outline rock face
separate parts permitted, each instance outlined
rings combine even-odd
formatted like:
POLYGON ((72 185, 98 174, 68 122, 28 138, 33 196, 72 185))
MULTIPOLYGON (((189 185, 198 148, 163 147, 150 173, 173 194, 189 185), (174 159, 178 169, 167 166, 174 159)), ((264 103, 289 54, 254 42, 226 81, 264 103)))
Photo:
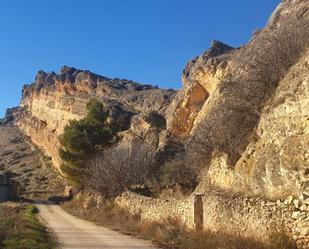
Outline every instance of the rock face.
POLYGON ((52 157, 54 166, 59 169, 60 160, 58 154, 59 145, 58 136, 63 133, 63 129, 69 120, 84 118, 86 104, 90 99, 96 98, 102 101, 111 112, 113 122, 117 123, 121 130, 128 130, 132 125, 132 130, 137 136, 141 135, 145 135, 145 127, 131 124, 131 118, 136 123, 145 121, 145 115, 156 114, 158 119, 162 119, 165 125, 165 110, 175 93, 175 90, 164 90, 148 85, 142 85, 131 81, 116 79, 111 79, 88 72, 65 66, 60 69, 60 74, 53 73, 38 72, 35 78, 35 82, 29 85, 24 86, 22 93, 21 110, 16 117, 16 124, 31 138, 34 143, 43 148, 46 153, 52 157))
MULTIPOLYGON (((215 40, 210 49, 187 64, 182 74, 183 88, 177 92, 173 90, 167 90, 126 80, 112 79, 66 66, 62 67, 59 74, 39 71, 33 83, 23 87, 21 106, 8 112, 1 125, 14 124, 50 157, 55 168, 59 169, 60 162, 58 151, 60 146, 58 137, 69 120, 83 118, 87 102, 93 98, 100 99, 111 112, 111 121, 119 125, 123 139, 119 142, 130 148, 137 144, 146 143, 155 147, 155 160, 158 167, 179 155, 181 159, 191 166, 201 171, 196 193, 206 193, 202 199, 204 211, 204 228, 231 233, 236 230, 242 231, 249 236, 253 235, 262 240, 273 227, 279 228, 281 224, 304 248, 308 248, 309 220, 309 32, 309 5, 307 0, 285 0, 280 3, 264 29, 255 32, 249 43, 239 48, 233 48, 215 40)), ((188 227, 193 227, 192 198, 177 202, 140 197, 128 193, 118 198, 118 204, 128 208, 132 213, 139 212, 144 219, 157 220, 168 217, 168 213, 183 220, 188 227)), ((0 135, 8 129, 0 127, 0 135)), ((8 159, 7 163, 16 159, 13 152, 13 159, 8 159)))
POLYGON ((153 144, 157 151, 157 164, 161 165, 178 153, 195 167, 203 170, 197 191, 203 192, 212 186, 228 191, 250 195, 262 195, 269 198, 277 198, 289 195, 300 196, 308 193, 309 164, 308 159, 308 81, 309 7, 306 0, 287 0, 281 2, 263 30, 256 32, 248 44, 236 49, 215 40, 210 49, 187 64, 182 74, 183 88, 179 91, 167 90, 126 80, 108 78, 86 71, 64 66, 59 73, 38 71, 34 83, 23 87, 21 106, 15 113, 15 124, 52 158, 54 167, 59 168, 60 160, 58 154, 59 145, 58 137, 69 120, 80 119, 84 116, 86 103, 92 98, 100 99, 112 112, 112 122, 117 123, 123 132, 123 143, 132 144, 137 140, 153 144))
POLYGON ((308 111, 309 103, 308 95, 309 91, 309 50, 290 71, 280 83, 274 95, 264 108, 259 121, 255 136, 237 162, 234 169, 230 169, 227 164, 227 155, 217 155, 213 160, 207 173, 213 184, 228 190, 233 190, 248 194, 262 194, 270 198, 276 198, 283 197, 288 195, 301 196, 305 195, 309 196, 308 182, 309 172, 309 137, 308 133, 309 125, 309 115, 308 111))
POLYGON ((108 78, 86 71, 64 66, 59 74, 39 71, 33 83, 23 88, 21 106, 10 114, 16 125, 52 158, 53 164, 57 169, 60 163, 58 152, 59 144, 58 137, 69 120, 80 119, 84 116, 86 103, 92 98, 100 99, 112 112, 112 122, 117 123, 122 131, 123 137, 122 143, 133 144, 137 140, 153 144, 157 151, 156 159, 159 165, 179 152, 192 166, 203 170, 197 191, 204 192, 213 187, 229 192, 263 196, 269 198, 281 198, 290 195, 309 198, 309 122, 308 117, 309 95, 309 11, 308 0, 285 0, 280 3, 264 29, 256 32, 249 43, 239 48, 233 48, 215 40, 210 49, 187 64, 182 74, 183 88, 179 91, 167 90, 126 80, 108 78))
POLYGON ((183 89, 179 91, 173 102, 169 108, 170 117, 168 125, 170 131, 177 136, 187 137, 190 133, 193 127, 194 122, 196 122, 197 117, 206 101, 213 91, 224 74, 227 66, 227 62, 230 52, 233 48, 215 40, 212 44, 211 48, 199 57, 197 57, 189 62, 184 70, 182 75, 183 89))
MULTIPOLYGON (((202 55, 188 64, 184 72, 185 84, 189 84, 193 89, 197 82, 204 88, 200 93, 207 89, 208 96, 204 102, 201 101, 198 110, 193 114, 194 118, 181 134, 186 134, 188 138, 186 152, 190 162, 194 160, 199 168, 205 168, 201 183, 196 191, 201 192, 206 191, 212 186, 230 192, 242 193, 246 195, 262 195, 269 198, 278 198, 289 195, 300 196, 307 191, 307 170, 309 163, 306 155, 308 150, 307 136, 309 123, 308 119, 308 56, 309 34, 309 6, 307 1, 287 1, 282 2, 271 17, 265 28, 257 33, 248 44, 238 49, 225 48, 214 57, 202 55), (210 78, 210 73, 215 78, 210 78)), ((185 86, 180 98, 174 98, 175 106, 179 106, 195 95, 194 91, 185 92, 185 86)), ((177 134, 180 130, 171 122, 169 128, 177 134)))

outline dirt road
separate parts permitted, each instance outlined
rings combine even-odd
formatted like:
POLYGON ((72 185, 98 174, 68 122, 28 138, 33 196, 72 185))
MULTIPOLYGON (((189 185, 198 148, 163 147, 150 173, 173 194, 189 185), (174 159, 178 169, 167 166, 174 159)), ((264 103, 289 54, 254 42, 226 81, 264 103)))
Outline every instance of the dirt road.
POLYGON ((159 249, 153 246, 152 246, 150 242, 125 235, 119 233, 80 219, 70 215, 63 210, 58 205, 36 204, 40 212, 40 215, 46 225, 57 237, 61 245, 61 249, 159 249))

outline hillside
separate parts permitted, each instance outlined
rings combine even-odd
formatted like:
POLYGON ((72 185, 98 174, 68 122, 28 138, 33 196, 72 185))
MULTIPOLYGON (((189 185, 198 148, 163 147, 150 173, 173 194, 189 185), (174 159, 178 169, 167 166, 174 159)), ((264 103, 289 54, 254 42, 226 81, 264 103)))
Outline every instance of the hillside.
POLYGON ((46 157, 43 152, 38 149, 31 141, 28 137, 27 137, 16 127, 9 122, 5 122, 0 125, 0 171, 6 170, 10 172, 20 185, 20 195, 24 197, 32 199, 35 198, 47 198, 54 195, 60 195, 63 191, 64 185, 64 181, 52 170, 52 166, 50 158, 46 157))
MULTIPOLYGON (((39 151, 31 153, 25 144, 26 138, 19 140, 12 135, 8 139, 6 134, 24 134, 49 157, 54 168, 61 176, 59 150, 61 146, 59 139, 70 119, 80 120, 86 115, 86 104, 92 99, 98 99, 110 112, 110 123, 116 126, 119 137, 118 143, 90 160, 85 168, 89 171, 89 164, 101 170, 90 171, 88 182, 84 183, 86 190, 96 202, 98 193, 103 196, 112 195, 102 190, 117 185, 113 190, 118 205, 129 210, 133 214, 139 214, 143 220, 160 221, 171 217, 178 218, 191 229, 196 226, 195 208, 196 194, 201 194, 202 225, 204 230, 219 231, 229 234, 239 231, 243 237, 251 237, 267 243, 270 234, 274 231, 282 230, 295 240, 300 248, 309 248, 309 72, 309 5, 307 0, 285 0, 280 3, 264 28, 255 32, 249 42, 238 49, 215 40, 207 51, 188 62, 182 73, 182 87, 179 91, 159 88, 121 79, 113 79, 63 65, 59 73, 38 71, 33 83, 23 86, 20 106, 8 111, 0 127, 1 146, 7 150, 23 151, 22 157, 16 152, 2 152, 0 166, 15 172, 23 183, 28 176, 22 169, 35 168, 32 163, 42 156, 39 151), (146 187, 147 197, 124 191, 133 188, 132 184, 146 187), (172 194, 178 187, 183 195, 180 201, 172 194), (172 193, 168 198, 162 199, 167 189, 172 193), (113 172, 102 174, 102 166, 113 172)), ((34 171, 35 176, 43 180, 43 186, 50 187, 50 180, 41 178, 41 171, 34 171)))

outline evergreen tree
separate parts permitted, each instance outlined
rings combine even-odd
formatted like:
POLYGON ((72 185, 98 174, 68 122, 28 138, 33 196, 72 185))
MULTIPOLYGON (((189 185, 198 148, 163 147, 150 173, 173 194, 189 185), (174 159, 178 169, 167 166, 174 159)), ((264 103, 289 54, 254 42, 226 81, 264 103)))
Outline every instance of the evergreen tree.
POLYGON ((80 183, 81 177, 85 173, 84 170, 87 160, 93 156, 97 151, 111 146, 116 140, 116 136, 109 122, 109 112, 100 101, 93 99, 86 105, 86 114, 85 118, 78 121, 76 120, 72 120, 65 126, 63 135, 59 137, 62 147, 59 152, 60 156, 63 161, 61 169, 69 178, 75 182, 80 183))

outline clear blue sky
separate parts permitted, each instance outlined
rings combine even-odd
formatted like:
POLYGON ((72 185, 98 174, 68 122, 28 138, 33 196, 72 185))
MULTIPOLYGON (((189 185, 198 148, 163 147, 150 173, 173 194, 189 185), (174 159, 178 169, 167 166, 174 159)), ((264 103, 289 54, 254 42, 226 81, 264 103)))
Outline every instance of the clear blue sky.
POLYGON ((280 0, 257 0, 253 1, 243 0, 133 0, 0 0, 0 117, 4 115, 5 108, 15 106, 19 103, 21 88, 23 84, 32 82, 37 71, 41 69, 45 71, 53 70, 57 72, 62 65, 67 65, 89 70, 110 77, 126 78, 144 83, 155 84, 164 88, 177 88, 181 87, 180 76, 182 70, 189 59, 200 54, 207 49, 211 41, 217 39, 233 46, 238 46, 248 41, 253 30, 263 27, 268 17, 280 0))

